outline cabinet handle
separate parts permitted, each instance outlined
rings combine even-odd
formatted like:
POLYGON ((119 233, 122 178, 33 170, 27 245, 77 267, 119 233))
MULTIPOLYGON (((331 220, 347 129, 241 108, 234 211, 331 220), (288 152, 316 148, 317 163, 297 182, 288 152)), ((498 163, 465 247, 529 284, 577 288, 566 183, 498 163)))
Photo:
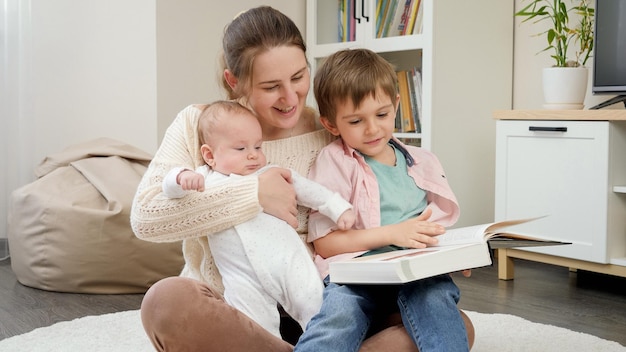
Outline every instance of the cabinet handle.
POLYGON ((361 0, 361 16, 367 21, 365 22, 369 22, 369 16, 366 16, 365 11, 365 0, 361 0))
POLYGON ((567 127, 551 127, 533 126, 529 126, 529 131, 533 131, 550 132, 567 132, 567 127))
MULTIPOLYGON (((359 23, 361 22, 361 18, 357 17, 356 2, 356 0, 354 0, 353 3, 353 9, 352 13, 353 19, 355 19, 357 23, 359 23)), ((363 1, 362 4, 361 6, 363 6, 363 1)))

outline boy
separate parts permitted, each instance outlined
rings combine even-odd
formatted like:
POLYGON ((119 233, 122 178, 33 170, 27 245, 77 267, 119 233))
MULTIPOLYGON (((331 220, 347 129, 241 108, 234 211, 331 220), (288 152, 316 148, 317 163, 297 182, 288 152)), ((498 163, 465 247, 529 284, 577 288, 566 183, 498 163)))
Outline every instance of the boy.
POLYGON ((356 221, 353 229, 344 230, 333 228, 332 224, 318 213, 312 212, 309 222, 309 241, 313 243, 316 253, 316 263, 326 285, 321 311, 309 322, 294 351, 357 351, 365 337, 376 314, 387 314, 399 311, 406 329, 420 351, 469 351, 468 339, 463 319, 456 305, 461 294, 449 275, 442 275, 401 285, 343 285, 329 282, 328 264, 333 261, 355 257, 372 250, 385 251, 400 247, 422 248, 437 243, 436 236, 441 234, 459 218, 459 207, 438 160, 433 154, 420 148, 405 145, 393 137, 394 123, 399 100, 395 69, 378 54, 365 49, 340 51, 328 57, 319 68, 314 80, 314 92, 319 107, 321 123, 329 131, 340 138, 322 149, 308 177, 338 193, 353 204, 356 215, 356 221))
MULTIPOLYGON (((293 228, 284 221, 261 212, 257 217, 241 225, 207 236, 210 249, 223 280, 225 289, 224 298, 228 303, 246 314, 276 336, 280 337, 278 303, 304 328, 312 316, 320 309, 322 293, 322 285, 308 251, 293 228)), ((201 152, 206 165, 195 171, 179 168, 172 169, 163 181, 163 193, 170 198, 181 198, 189 191, 203 191, 206 183, 228 182, 229 178, 259 174, 268 168, 262 149, 262 132, 259 122, 249 110, 235 102, 219 101, 210 105, 203 111, 198 123, 198 133, 201 145, 201 152)), ((346 229, 351 227, 354 221, 351 205, 339 196, 292 171, 292 178, 299 204, 316 209, 332 218, 339 228, 346 229)))

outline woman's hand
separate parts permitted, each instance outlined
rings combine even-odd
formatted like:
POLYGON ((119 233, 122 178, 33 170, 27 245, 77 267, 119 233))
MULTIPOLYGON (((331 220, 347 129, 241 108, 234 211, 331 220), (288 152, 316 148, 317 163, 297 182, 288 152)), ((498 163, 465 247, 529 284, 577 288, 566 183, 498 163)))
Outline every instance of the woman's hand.
POLYGON ((259 202, 265 213, 272 215, 285 221, 294 228, 298 228, 296 194, 292 184, 291 171, 287 169, 277 167, 273 167, 259 175, 259 185, 258 196, 259 202))
POLYGON ((432 214, 432 210, 428 208, 418 216, 398 224, 394 225, 390 234, 390 243, 401 247, 418 248, 424 248, 430 245, 434 245, 439 241, 434 237, 444 233, 445 229, 443 226, 433 222, 429 222, 428 219, 432 214))

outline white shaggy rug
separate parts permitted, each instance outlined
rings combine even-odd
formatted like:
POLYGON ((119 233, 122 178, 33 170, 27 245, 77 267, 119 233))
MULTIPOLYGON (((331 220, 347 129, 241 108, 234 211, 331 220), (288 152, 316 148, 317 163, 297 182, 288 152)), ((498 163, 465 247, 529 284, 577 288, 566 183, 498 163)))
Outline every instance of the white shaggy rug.
MULTIPOLYGON (((81 351, 97 352, 101 351, 114 352, 149 352, 153 350, 143 330, 138 310, 95 316, 90 316, 66 322, 61 322, 48 327, 36 329, 28 333, 0 341, 0 352, 54 352, 81 351)), ((626 352, 626 347, 615 342, 604 340, 594 336, 553 326, 535 323, 515 316, 503 314, 488 314, 466 311, 476 328, 476 339, 472 352, 562 351, 626 352)))

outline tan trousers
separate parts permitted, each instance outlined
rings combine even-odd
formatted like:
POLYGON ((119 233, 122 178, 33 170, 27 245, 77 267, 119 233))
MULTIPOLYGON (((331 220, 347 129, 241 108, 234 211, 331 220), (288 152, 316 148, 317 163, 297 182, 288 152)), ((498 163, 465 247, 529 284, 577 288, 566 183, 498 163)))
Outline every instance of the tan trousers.
MULTIPOLYGON (((244 314, 226 304, 221 295, 205 284, 195 280, 181 277, 171 277, 162 280, 153 285, 144 296, 141 308, 141 317, 144 328, 157 351, 178 352, 214 351, 219 352, 236 352, 247 351, 270 352, 293 352, 293 345, 274 336, 250 319, 244 314)), ((388 322, 385 328, 365 340, 360 350, 362 352, 384 351, 413 352, 418 351, 403 326, 398 316, 388 322)), ((468 317, 461 312, 466 325, 470 347, 474 340, 474 328, 468 317)))

